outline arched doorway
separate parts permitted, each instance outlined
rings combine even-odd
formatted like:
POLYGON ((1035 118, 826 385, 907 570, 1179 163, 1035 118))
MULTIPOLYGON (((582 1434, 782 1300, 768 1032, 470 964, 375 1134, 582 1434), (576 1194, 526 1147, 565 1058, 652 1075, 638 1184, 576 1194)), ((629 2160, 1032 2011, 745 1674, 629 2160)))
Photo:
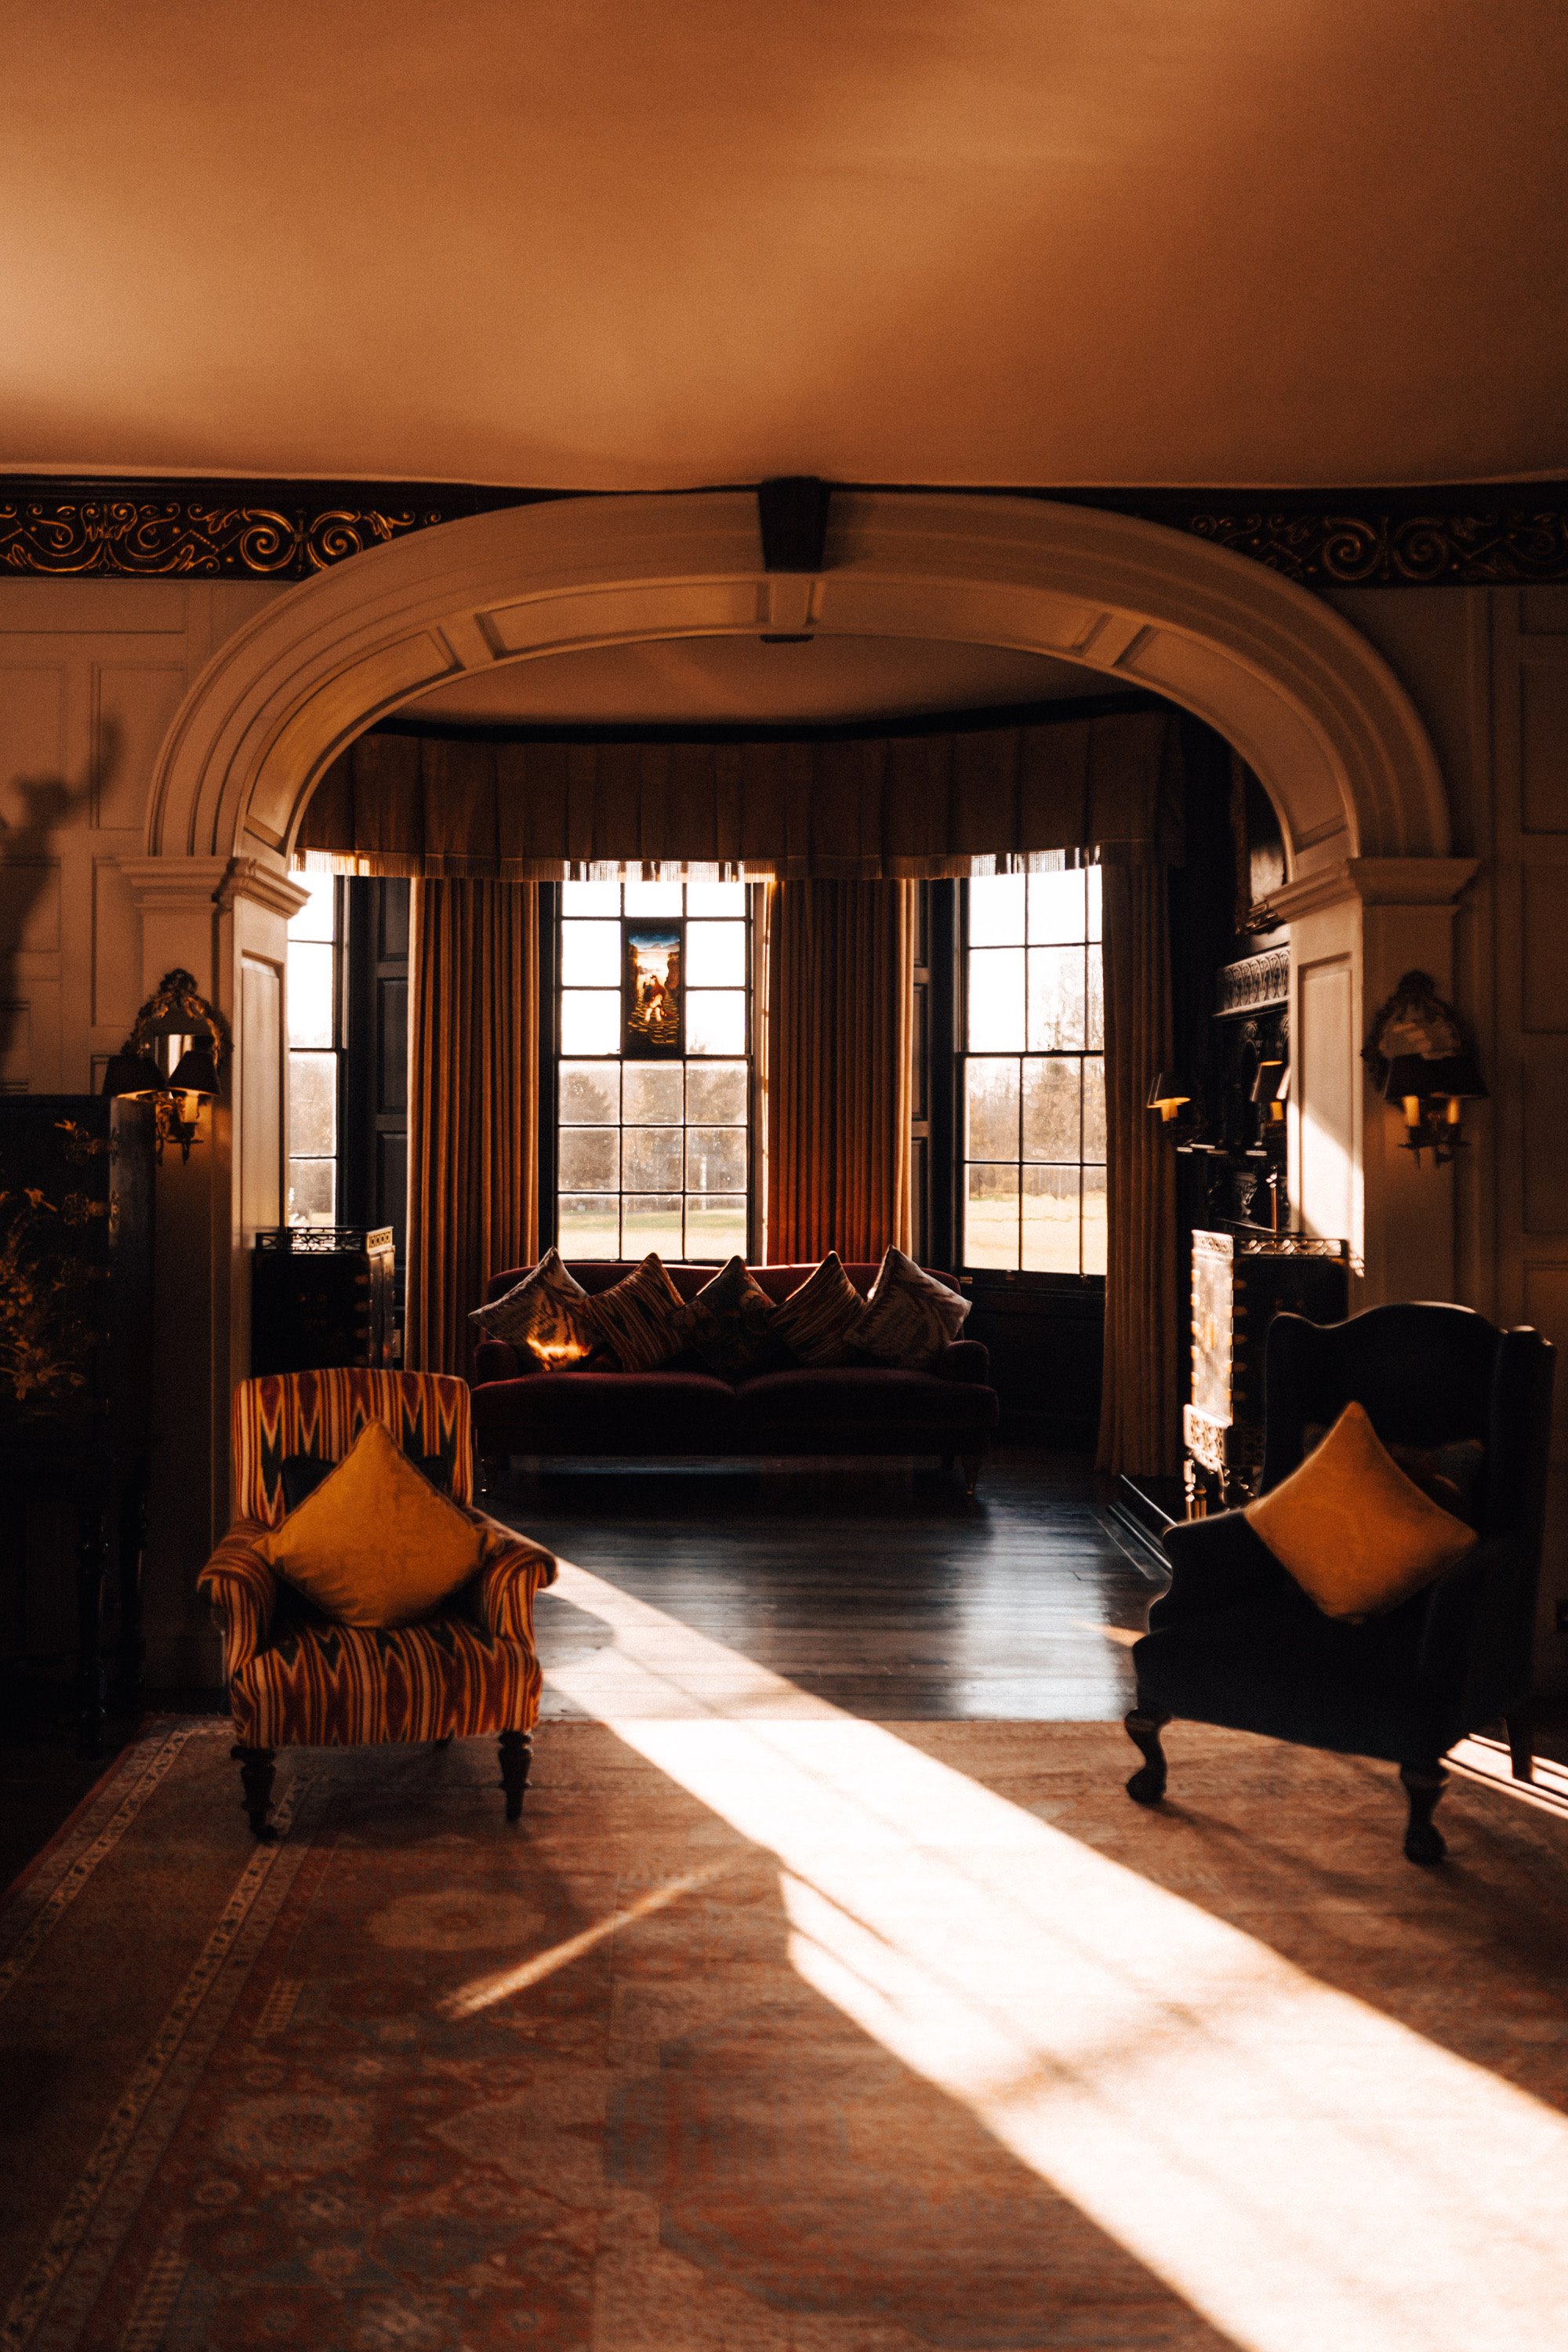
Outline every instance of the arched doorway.
POLYGON ((636 640, 769 632, 954 640, 1041 653, 1165 695, 1225 734, 1258 775, 1279 812, 1289 872, 1279 909, 1290 925, 1295 1068, 1291 1189, 1310 1228, 1349 1236, 1371 1297, 1452 1289, 1452 1201, 1447 1184, 1417 1184, 1362 1083, 1358 1055, 1369 1010, 1413 962, 1447 982, 1452 905, 1474 865, 1449 857, 1448 806, 1429 740, 1407 698, 1378 654, 1331 610, 1259 566, 1154 525, 1092 509, 990 495, 843 493, 836 497, 826 567, 815 576, 764 572, 753 498, 731 492, 555 501, 455 522, 355 558, 283 596, 223 647, 192 689, 162 749, 154 778, 142 881, 148 968, 176 960, 205 970, 236 1027, 230 1110, 209 1161, 211 1484, 215 1517, 222 1514, 228 1378, 245 1370, 248 1234, 278 1216, 281 1134, 283 929, 295 896, 286 857, 310 795, 332 757, 366 727, 431 687, 504 663, 636 640))

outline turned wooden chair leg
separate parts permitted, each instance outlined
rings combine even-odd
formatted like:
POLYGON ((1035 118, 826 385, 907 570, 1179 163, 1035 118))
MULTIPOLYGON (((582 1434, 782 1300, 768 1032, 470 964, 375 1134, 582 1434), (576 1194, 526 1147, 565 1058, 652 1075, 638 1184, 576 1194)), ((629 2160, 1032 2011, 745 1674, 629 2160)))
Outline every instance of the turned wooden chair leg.
POLYGON ((964 1454, 962 1457, 962 1464, 966 1499, 970 1501, 974 1500, 977 1482, 983 1458, 980 1454, 964 1454))
POLYGON ((1531 1782, 1533 1779, 1533 1712, 1527 1708, 1515 1711, 1505 1718, 1512 1777, 1517 1780, 1531 1782))
POLYGON ((232 1759, 239 1763, 245 1810, 254 1836, 261 1842, 271 1842, 276 1833, 268 1820, 275 1776, 275 1748, 236 1745, 231 1750, 232 1759))
POLYGON ((505 1818, 510 1824, 520 1820, 531 1761, 531 1735, 523 1731, 507 1730, 500 1733, 499 1740, 501 1783, 506 1797, 505 1818))
POLYGON ((1447 1852, 1446 1843, 1432 1819, 1449 1776, 1439 1763, 1400 1766, 1400 1777, 1407 1794, 1409 1810, 1404 1845, 1405 1856, 1413 1863, 1427 1866, 1441 1862, 1447 1852))
POLYGON ((1143 1765, 1126 1781, 1127 1793, 1137 1802, 1149 1807, 1158 1803, 1164 1794, 1167 1778, 1167 1764, 1161 1742, 1161 1729, 1173 1718, 1166 1713, 1152 1709, 1135 1708, 1124 1717, 1124 1727, 1145 1759, 1143 1765))

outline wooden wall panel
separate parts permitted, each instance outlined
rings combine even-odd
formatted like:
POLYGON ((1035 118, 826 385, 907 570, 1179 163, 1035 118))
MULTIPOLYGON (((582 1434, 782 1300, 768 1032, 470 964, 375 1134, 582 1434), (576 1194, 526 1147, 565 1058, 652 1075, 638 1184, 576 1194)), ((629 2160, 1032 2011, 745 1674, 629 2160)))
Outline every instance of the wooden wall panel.
POLYGON ((1301 1120, 1300 1172, 1300 1214, 1308 1232, 1338 1238, 1352 1234, 1354 1222, 1352 1180, 1356 1045, 1352 1027, 1352 980, 1349 959, 1336 958, 1304 966, 1299 975, 1300 1098, 1313 1108, 1301 1120))
POLYGON ((159 747, 186 690, 187 676, 184 665, 148 665, 96 664, 92 688, 93 761, 93 824, 100 827, 142 827, 144 815, 148 783, 159 747))
POLYGON ((1559 651, 1547 641, 1539 641, 1521 651, 1519 677, 1523 831, 1527 833, 1568 833, 1568 651, 1559 651))

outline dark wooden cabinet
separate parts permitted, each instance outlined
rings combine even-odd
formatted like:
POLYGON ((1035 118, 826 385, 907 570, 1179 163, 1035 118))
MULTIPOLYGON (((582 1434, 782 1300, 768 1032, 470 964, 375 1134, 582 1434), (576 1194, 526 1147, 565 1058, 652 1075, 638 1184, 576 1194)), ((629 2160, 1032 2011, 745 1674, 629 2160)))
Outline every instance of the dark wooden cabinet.
POLYGON ((252 1276, 251 1368, 255 1376, 345 1367, 389 1370, 395 1364, 394 1239, 391 1227, 372 1230, 342 1227, 283 1227, 257 1234, 252 1276))
POLYGON ((29 1504, 49 1494, 65 1498, 75 1511, 79 1745, 89 1755, 100 1750, 106 1692, 102 1649, 102 1602, 111 1522, 117 1530, 120 1618, 113 1697, 129 1709, 137 1703, 142 1653, 141 1601, 147 1459, 152 1435, 153 1283, 154 1126, 151 1104, 99 1096, 29 1095, 0 1097, 0 1467, 23 1508, 11 1514, 12 1570, 26 1575, 29 1504))

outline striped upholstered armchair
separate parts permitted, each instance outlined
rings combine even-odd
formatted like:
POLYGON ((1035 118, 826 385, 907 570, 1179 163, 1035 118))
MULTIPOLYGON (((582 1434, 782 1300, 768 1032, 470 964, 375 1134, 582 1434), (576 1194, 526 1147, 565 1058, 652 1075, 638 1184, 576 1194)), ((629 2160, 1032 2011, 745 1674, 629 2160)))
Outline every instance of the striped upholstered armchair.
POLYGON ((233 1446, 237 1517, 203 1570, 198 1587, 213 1606, 225 1637, 226 1671, 246 1809, 257 1837, 267 1839, 277 1748, 282 1746, 445 1742, 455 1737, 498 1734, 508 1822, 520 1818, 542 1682, 532 1635, 532 1597, 556 1576, 555 1559, 543 1549, 473 1509, 468 1386, 458 1379, 430 1374, 333 1370, 244 1381, 233 1398, 233 1446), (284 1465, 292 1456, 340 1461, 373 1418, 386 1424, 405 1452, 438 1480, 484 1535, 479 1567, 469 1582, 432 1615, 403 1627, 368 1631, 325 1619, 278 1575, 256 1546, 286 1516, 284 1465))

